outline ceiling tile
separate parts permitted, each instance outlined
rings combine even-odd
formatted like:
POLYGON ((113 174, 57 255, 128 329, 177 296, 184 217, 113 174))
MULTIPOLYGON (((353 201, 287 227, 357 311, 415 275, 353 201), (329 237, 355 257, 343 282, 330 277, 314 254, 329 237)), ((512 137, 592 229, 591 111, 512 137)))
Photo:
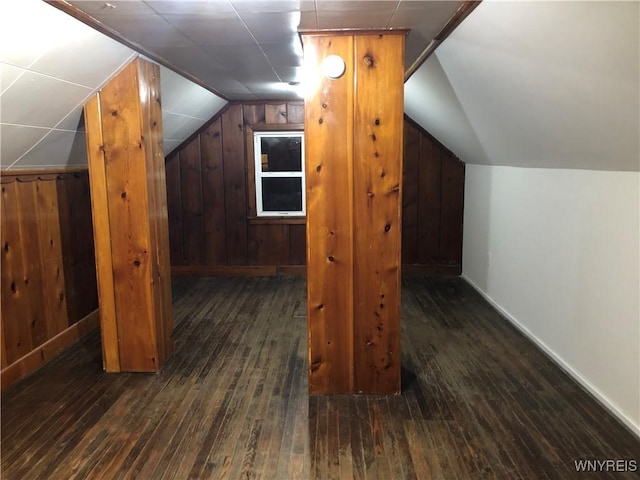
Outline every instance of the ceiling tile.
POLYGON ((8 167, 21 157, 25 152, 44 137, 50 129, 30 127, 15 125, 0 124, 0 138, 6 139, 0 143, 0 168, 4 169, 8 167), (5 140, 10 138, 10 141, 5 140))
POLYGON ((190 134, 194 132, 204 123, 203 120, 184 115, 165 112, 163 112, 163 137, 168 140, 178 140, 182 141, 187 138, 190 134))
POLYGON ((84 87, 33 72, 27 71, 0 96, 0 108, 2 112, 2 122, 6 123, 32 126, 53 127, 63 118, 77 106, 83 103, 86 98, 91 94, 92 90, 84 87), (55 97, 55 108, 51 108, 50 101, 55 97))
POLYGON ((217 113, 227 104, 227 101, 219 97, 213 95, 204 101, 199 109, 194 112, 193 116, 207 121, 213 117, 217 113))
POLYGON ((30 66, 31 70, 93 88, 99 87, 117 70, 136 56, 132 50, 98 32, 87 27, 88 31, 86 35, 77 36, 62 44, 57 44, 30 66), (100 59, 99 63, 86 60, 90 58, 100 59))
POLYGON ((178 140, 166 140, 165 138, 163 146, 164 154, 165 157, 170 153, 182 143, 182 141, 178 140))
POLYGON ((188 0, 174 1, 164 1, 152 0, 145 3, 157 13, 162 15, 173 14, 212 15, 226 13, 233 13, 234 9, 228 1, 224 0, 209 0, 205 2, 201 0, 193 1, 188 0))
POLYGON ((297 30, 300 23, 300 12, 288 12, 286 13, 249 13, 241 14, 241 17, 255 38, 260 43, 274 43, 276 42, 283 43, 292 41, 297 35, 297 30))
POLYGON ((93 0, 69 0, 70 3, 83 11, 92 15, 105 16, 124 16, 140 14, 151 14, 156 13, 146 4, 152 2, 147 2, 127 0, 122 1, 116 0, 103 1, 93 0))
POLYGON ((285 82, 301 82, 303 79, 303 67, 299 66, 276 66, 275 68, 277 73, 281 79, 285 82))
MULTIPOLYGON (((398 0, 316 0, 317 8, 318 12, 327 11, 337 11, 352 12, 356 11, 365 12, 375 11, 392 13, 395 10, 398 4, 398 0)), ((413 3, 422 3, 413 1, 413 3)))
POLYGON ((86 141, 84 132, 76 132, 51 130, 49 134, 45 137, 31 150, 20 159, 12 168, 50 167, 87 165, 86 141))
POLYGON ((148 49, 161 46, 170 46, 175 47, 193 45, 192 41, 171 25, 162 16, 155 14, 148 14, 146 15, 132 15, 112 17, 98 17, 98 19, 121 34, 125 38, 142 46, 148 49))
POLYGON ((301 12, 300 23, 298 27, 299 30, 318 30, 317 11, 310 11, 308 12, 301 12))
POLYGON ((174 113, 192 116, 199 110, 203 103, 207 102, 213 94, 198 85, 183 78, 178 82, 173 82, 169 84, 162 83, 162 99, 163 111, 170 113, 174 113))
POLYGON ((389 27, 396 28, 410 27, 414 30, 420 30, 425 39, 431 40, 444 26, 453 15, 463 2, 459 1, 430 1, 427 8, 419 2, 409 1, 402 1, 393 15, 390 22, 389 27))
POLYGON ((254 39, 238 16, 235 13, 212 16, 180 15, 167 15, 164 17, 173 27, 181 32, 197 45, 204 46, 210 46, 221 45, 225 46, 234 45, 246 45, 255 43, 254 39))
POLYGON ((12 65, 0 62, 0 94, 10 87, 19 77, 25 70, 22 68, 16 67, 12 65))
POLYGON ((80 105, 74 109, 59 123, 55 127, 56 130, 69 130, 73 131, 78 130, 84 130, 85 128, 83 113, 83 105, 80 105))
POLYGON ((267 1, 263 0, 230 0, 230 2, 238 12, 251 12, 256 13, 265 12, 286 12, 307 11, 311 11, 315 10, 315 4, 314 0, 271 0, 267 1))
POLYGON ((302 47, 298 36, 296 35, 291 41, 284 43, 269 43, 261 44, 262 49, 267 56, 271 64, 275 66, 302 66, 302 47))
POLYGON ((325 11, 318 11, 318 24, 320 29, 333 29, 362 28, 381 29, 386 27, 392 15, 392 11, 380 11, 376 10, 364 11, 344 11, 329 10, 325 11))

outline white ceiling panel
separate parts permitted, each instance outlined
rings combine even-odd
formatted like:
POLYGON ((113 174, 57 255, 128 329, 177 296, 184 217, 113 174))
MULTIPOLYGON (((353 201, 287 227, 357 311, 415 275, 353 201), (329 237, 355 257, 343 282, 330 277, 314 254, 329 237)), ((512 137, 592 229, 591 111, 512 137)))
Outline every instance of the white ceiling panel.
POLYGON ((283 12, 310 11, 315 11, 315 0, 250 0, 230 0, 230 2, 237 11, 241 13, 245 12, 256 13, 283 12))
POLYGON ((55 129, 60 130, 68 130, 72 131, 79 130, 84 130, 85 126, 84 124, 83 109, 83 105, 80 105, 74 109, 59 123, 55 127, 55 129))
POLYGON ((257 42, 261 44, 266 43, 280 43, 287 44, 291 42, 292 37, 297 36, 297 30, 300 23, 300 12, 282 12, 278 13, 245 13, 241 15, 242 20, 249 29, 257 42), (279 28, 273 28, 273 25, 279 25, 279 28))
POLYGON ((640 9, 639 2, 483 2, 444 42, 407 83, 405 89, 405 111, 463 160, 470 163, 530 167, 633 171, 640 171, 640 9))
POLYGON ((163 15, 179 15, 183 14, 192 15, 216 15, 235 12, 233 7, 227 0, 210 0, 206 1, 200 0, 194 1, 190 0, 172 1, 162 1, 152 0, 145 3, 157 13, 163 15))
POLYGON ((76 132, 68 131, 51 130, 49 134, 45 137, 37 144, 16 163, 11 167, 16 169, 21 168, 55 167, 66 166, 78 166, 87 164, 86 142, 84 132, 80 131, 76 132))
MULTIPOLYGON (((7 89, 17 80, 20 75, 25 72, 25 69, 1 62, 0 63, 0 95, 7 89)), ((0 112, 0 120, 1 118, 1 110, 0 112)))
POLYGON ((207 99, 203 100, 199 109, 195 110, 192 114, 192 116, 200 119, 206 121, 210 120, 211 118, 225 106, 227 102, 221 98, 216 96, 211 96, 207 99))
POLYGON ((106 17, 102 16, 97 17, 97 18, 116 30, 128 39, 140 45, 150 48, 166 46, 191 46, 193 42, 161 16, 156 14, 148 14, 144 15, 133 15, 106 17))
POLYGON ((0 168, 6 169, 16 161, 45 136, 49 131, 49 129, 15 125, 0 124, 0 168))
POLYGON ((96 88, 102 85, 111 75, 133 59, 137 55, 124 45, 116 44, 108 37, 101 35, 96 35, 94 31, 87 26, 81 25, 89 30, 88 34, 75 37, 61 45, 57 45, 46 53, 31 65, 30 70, 75 83, 91 88, 96 88), (86 57, 69 54, 80 49, 91 52, 93 58, 100 61, 87 61, 86 57))
POLYGON ((163 146, 164 155, 166 156, 172 151, 176 148, 181 145, 182 141, 180 140, 170 140, 164 139, 163 146))
POLYGON ((165 16, 167 22, 191 40, 195 44, 201 46, 234 46, 253 45, 255 42, 249 31, 239 17, 234 13, 211 16, 189 15, 169 15, 165 16))
POLYGON ((317 0, 316 2, 318 11, 321 12, 329 11, 340 12, 350 12, 359 11, 363 12, 378 11, 388 13, 389 17, 396 9, 399 3, 403 3, 396 0, 317 0))
POLYGON ((0 97, 0 109, 2 113, 2 123, 47 127, 54 127, 59 121, 87 98, 93 92, 89 88, 26 70, 0 97), (55 109, 50 106, 55 98, 55 109))
POLYGON ((183 140, 185 139, 198 128, 203 125, 203 121, 200 119, 185 115, 163 112, 163 137, 169 140, 183 140))
POLYGON ((81 0, 71 2, 85 12, 92 15, 109 16, 124 16, 137 15, 154 14, 155 12, 151 7, 147 5, 148 2, 125 0, 124 1, 118 0, 101 1, 97 0, 81 0))

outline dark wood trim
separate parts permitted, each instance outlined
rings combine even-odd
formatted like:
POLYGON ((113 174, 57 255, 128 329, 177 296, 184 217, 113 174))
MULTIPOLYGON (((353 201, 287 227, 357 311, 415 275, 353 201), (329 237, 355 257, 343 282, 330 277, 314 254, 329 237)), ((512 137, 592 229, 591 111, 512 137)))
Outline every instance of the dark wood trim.
POLYGON ((78 167, 53 167, 38 169, 27 169, 5 170, 0 170, 0 177, 13 177, 34 176, 41 177, 47 175, 55 175, 79 173, 84 173, 88 171, 88 166, 82 166, 78 167))
POLYGON ((388 35, 392 34, 407 35, 411 29, 403 28, 373 29, 365 28, 345 28, 343 29, 298 29, 298 34, 306 36, 338 36, 361 35, 388 35))
POLYGON ((50 360, 60 352, 73 344, 78 340, 97 328, 99 324, 99 309, 96 309, 83 318, 27 354, 4 369, 0 373, 0 391, 4 391, 13 384, 39 368, 50 360))
POLYGON ((248 217, 249 224, 254 225, 306 225, 306 217, 294 217, 280 216, 278 217, 248 217))
POLYGON ((112 29, 93 17, 70 4, 65 0, 44 0, 46 2, 98 31, 141 54, 175 72, 229 102, 229 99, 218 91, 191 74, 175 66, 166 60, 125 37, 118 32, 112 29))
POLYGON ((302 276, 306 275, 306 265, 280 265, 276 266, 272 265, 258 266, 207 266, 203 265, 189 266, 174 266, 171 267, 172 275, 179 276, 265 276, 291 275, 302 276))
POLYGON ((465 1, 456 11, 445 25, 408 69, 405 73, 404 79, 405 83, 435 50, 462 22, 481 2, 483 0, 474 0, 472 1, 465 1))

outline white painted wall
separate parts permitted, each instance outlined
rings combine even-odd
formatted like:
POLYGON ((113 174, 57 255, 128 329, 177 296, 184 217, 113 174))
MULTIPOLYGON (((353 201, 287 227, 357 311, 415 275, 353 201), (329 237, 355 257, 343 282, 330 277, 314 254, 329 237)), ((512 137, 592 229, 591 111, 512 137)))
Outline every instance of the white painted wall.
POLYGON ((640 173, 469 165, 466 169, 463 262, 463 275, 508 317, 604 403, 639 436, 640 433, 640 173))
POLYGON ((467 163, 511 166, 623 171, 640 171, 640 2, 594 1, 552 1, 496 2, 484 0, 405 84, 405 112, 467 163))

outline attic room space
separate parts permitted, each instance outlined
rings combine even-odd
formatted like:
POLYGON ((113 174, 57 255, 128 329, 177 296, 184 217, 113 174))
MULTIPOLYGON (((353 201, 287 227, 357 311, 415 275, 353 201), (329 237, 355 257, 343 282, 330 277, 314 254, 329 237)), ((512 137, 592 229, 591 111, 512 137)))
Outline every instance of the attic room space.
POLYGON ((638 478, 640 440, 640 2, 561 2, 362 0, 56 1, 23 0, 0 3, 0 235, 1 379, 0 476, 7 479, 129 478, 408 479, 524 478, 638 478))

